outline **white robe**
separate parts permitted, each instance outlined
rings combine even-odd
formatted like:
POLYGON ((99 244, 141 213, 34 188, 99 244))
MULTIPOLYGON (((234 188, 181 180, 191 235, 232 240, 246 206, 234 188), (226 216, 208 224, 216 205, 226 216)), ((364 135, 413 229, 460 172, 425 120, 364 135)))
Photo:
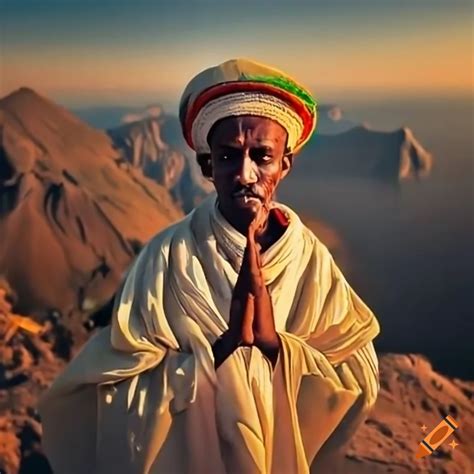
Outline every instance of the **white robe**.
POLYGON ((271 295, 276 326, 282 345, 275 369, 257 348, 239 348, 215 371, 211 345, 228 327, 230 301, 241 264, 246 241, 221 215, 213 195, 182 220, 157 235, 142 251, 132 266, 117 297, 111 326, 101 330, 91 338, 41 400, 40 409, 44 429, 43 446, 55 472, 59 474, 92 473, 283 473, 308 473, 316 455, 325 442, 341 441, 358 424, 375 401, 378 389, 378 367, 372 341, 380 329, 374 315, 349 286, 327 249, 287 206, 274 202, 288 217, 289 225, 282 237, 262 254, 263 274, 271 295))

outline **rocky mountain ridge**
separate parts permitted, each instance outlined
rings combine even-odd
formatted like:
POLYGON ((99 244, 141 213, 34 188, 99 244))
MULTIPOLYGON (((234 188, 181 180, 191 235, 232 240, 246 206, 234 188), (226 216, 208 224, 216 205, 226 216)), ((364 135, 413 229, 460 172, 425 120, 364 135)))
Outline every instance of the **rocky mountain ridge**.
POLYGON ((66 110, 28 89, 22 89, 0 100, 0 231, 2 246, 0 250, 0 269, 18 293, 22 311, 35 313, 56 310, 66 315, 76 310, 87 311, 99 308, 114 292, 124 272, 140 247, 155 233, 183 215, 164 187, 145 177, 140 170, 128 164, 114 148, 109 136, 104 132, 91 128, 66 110))

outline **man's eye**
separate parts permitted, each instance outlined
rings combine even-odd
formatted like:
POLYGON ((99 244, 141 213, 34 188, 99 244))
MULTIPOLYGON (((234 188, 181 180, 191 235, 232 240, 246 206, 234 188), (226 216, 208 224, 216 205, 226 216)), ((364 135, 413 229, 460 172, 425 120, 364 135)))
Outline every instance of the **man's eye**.
POLYGON ((257 162, 268 162, 272 160, 272 156, 268 150, 262 149, 256 149, 251 152, 251 158, 257 162))
POLYGON ((229 152, 225 152, 220 155, 220 160, 223 161, 230 161, 235 159, 236 157, 237 159, 237 153, 229 152))

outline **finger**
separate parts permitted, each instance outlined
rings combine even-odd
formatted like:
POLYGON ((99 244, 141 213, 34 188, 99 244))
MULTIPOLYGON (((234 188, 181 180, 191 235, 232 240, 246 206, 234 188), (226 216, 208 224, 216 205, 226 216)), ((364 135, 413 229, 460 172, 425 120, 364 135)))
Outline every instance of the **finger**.
POLYGON ((239 290, 238 290, 242 297, 242 301, 245 303, 246 297, 250 290, 251 286, 251 268, 252 264, 251 261, 252 257, 251 256, 253 251, 251 241, 249 240, 245 249, 244 256, 239 274, 240 281, 239 284, 239 290))
POLYGON ((262 250, 262 245, 258 243, 256 243, 256 250, 257 264, 260 269, 262 268, 261 254, 262 250))
POLYGON ((233 293, 233 297, 241 297, 243 302, 245 299, 247 294, 250 289, 249 260, 250 250, 251 252, 250 243, 249 239, 245 248, 243 257, 239 272, 236 283, 234 287, 233 293))
POLYGON ((254 312, 254 296, 250 293, 249 293, 246 301, 245 310, 243 317, 242 324, 242 345, 252 345, 254 342, 253 328, 254 312))
POLYGON ((255 220, 250 223, 248 228, 246 238, 247 236, 247 244, 248 244, 253 241, 254 241, 256 228, 255 220))
POLYGON ((254 239, 255 235, 255 234, 262 225, 262 223, 264 220, 265 215, 264 208, 262 205, 258 210, 254 218, 251 222, 247 230, 247 238, 251 238, 254 239))
POLYGON ((257 268, 257 269, 251 271, 250 278, 250 290, 254 295, 256 299, 260 298, 261 295, 264 290, 264 281, 263 276, 261 270, 257 268))
POLYGON ((257 244, 253 240, 249 245, 249 252, 248 256, 249 260, 249 268, 251 277, 251 281, 258 281, 261 276, 261 270, 259 264, 257 244))

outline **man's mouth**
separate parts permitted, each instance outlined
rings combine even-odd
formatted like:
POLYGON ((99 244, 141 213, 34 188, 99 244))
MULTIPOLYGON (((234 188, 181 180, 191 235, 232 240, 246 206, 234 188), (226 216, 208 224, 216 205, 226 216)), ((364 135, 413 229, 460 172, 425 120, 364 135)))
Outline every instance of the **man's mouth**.
POLYGON ((233 194, 232 197, 242 203, 246 204, 252 201, 257 201, 261 202, 261 198, 257 195, 249 191, 245 190, 241 190, 233 194))

